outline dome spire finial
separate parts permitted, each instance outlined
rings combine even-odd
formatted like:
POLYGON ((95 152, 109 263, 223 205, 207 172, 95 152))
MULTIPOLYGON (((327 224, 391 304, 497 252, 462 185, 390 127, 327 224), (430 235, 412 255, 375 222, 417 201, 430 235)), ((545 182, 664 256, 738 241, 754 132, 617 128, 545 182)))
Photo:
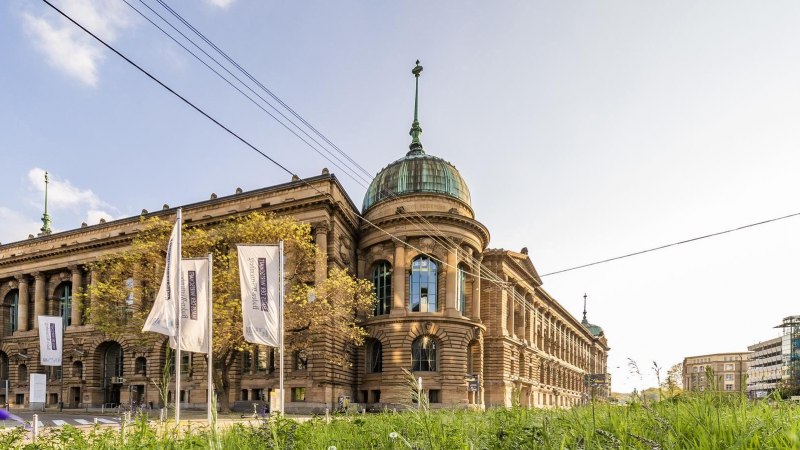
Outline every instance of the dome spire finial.
POLYGON ((586 302, 587 298, 587 294, 584 294, 583 298, 584 298, 583 318, 582 322, 584 323, 588 323, 587 317, 586 302))
POLYGON ((415 97, 414 118, 410 132, 412 137, 412 141, 409 147, 410 151, 406 155, 424 154, 424 150, 419 138, 422 132, 418 119, 419 76, 423 69, 418 59, 416 65, 412 70, 412 73, 415 77, 416 88, 415 93, 415 97))
POLYGON ((39 236, 49 235, 52 233, 51 226, 51 221, 50 217, 48 213, 48 205, 47 207, 48 199, 48 193, 49 175, 46 171, 44 175, 45 187, 45 193, 44 212, 42 218, 43 226, 40 230, 39 236))

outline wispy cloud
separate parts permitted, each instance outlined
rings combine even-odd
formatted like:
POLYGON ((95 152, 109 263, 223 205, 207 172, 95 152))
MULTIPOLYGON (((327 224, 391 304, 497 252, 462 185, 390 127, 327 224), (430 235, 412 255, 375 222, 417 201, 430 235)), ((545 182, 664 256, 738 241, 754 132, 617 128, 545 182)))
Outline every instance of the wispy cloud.
POLYGON ((0 206, 0 240, 4 243, 17 241, 25 239, 30 234, 36 234, 41 226, 40 222, 34 221, 22 214, 6 207, 0 206))
POLYGON ((214 6, 218 7, 222 9, 226 9, 230 7, 230 5, 236 0, 206 0, 208 3, 214 6))
MULTIPOLYGON (((44 54, 48 62, 54 67, 90 86, 94 86, 99 82, 98 65, 104 54, 101 47, 80 29, 62 17, 52 13, 38 15, 25 11, 21 15, 26 31, 31 38, 35 47, 44 54)), ((131 25, 131 17, 122 2, 99 0, 69 0, 62 3, 59 7, 89 30, 108 42, 114 42, 118 36, 120 31, 131 25)))
MULTIPOLYGON (((86 210, 86 223, 91 224, 97 223, 99 219, 112 220, 115 216, 110 211, 118 214, 117 209, 101 199, 90 189, 82 189, 74 185, 68 180, 63 180, 49 173, 48 200, 48 206, 54 210, 64 209, 81 210, 86 210)), ((28 172, 28 181, 31 188, 43 195, 45 187, 44 178, 45 170, 35 167, 28 172)))

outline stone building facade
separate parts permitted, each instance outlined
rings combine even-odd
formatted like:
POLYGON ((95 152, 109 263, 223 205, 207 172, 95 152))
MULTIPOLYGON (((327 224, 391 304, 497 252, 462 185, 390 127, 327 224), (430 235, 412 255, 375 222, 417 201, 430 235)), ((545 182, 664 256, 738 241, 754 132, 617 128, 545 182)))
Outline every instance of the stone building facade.
MULTIPOLYGON (((363 347, 353 350, 351 368, 335 367, 311 353, 284 355, 287 411, 323 411, 345 396, 370 408, 394 407, 409 402, 406 371, 421 379, 433 406, 480 408, 490 406, 566 407, 588 400, 588 378, 599 375, 607 379, 607 340, 601 328, 575 318, 545 291, 526 250, 489 249, 490 231, 476 219, 467 185, 452 164, 425 152, 419 139, 421 130, 415 109, 410 152, 380 171, 370 186, 359 210, 334 176, 324 169, 322 175, 262 189, 209 199, 182 207, 185 225, 209 227, 226 218, 255 211, 269 212, 311 224, 316 245, 327 255, 327 264, 316 267, 319 280, 330 267, 346 268, 376 285, 375 315, 361 320, 369 335, 363 347)), ((141 225, 138 216, 0 245, 0 380, 11 380, 8 400, 0 389, 0 401, 20 406, 28 403, 28 373, 48 373, 48 402, 70 407, 133 402, 159 404, 159 397, 151 381, 159 376, 165 357, 165 341, 157 334, 148 345, 134 344, 123 336, 106 336, 84 322, 83 307, 71 294, 86 288, 93 278, 85 266, 102 256, 126 247, 141 225), (66 317, 64 373, 39 366, 36 315, 53 314, 66 317)), ((274 350, 254 347, 242 355, 232 377, 231 403, 264 400, 278 385, 274 350)), ((205 358, 185 356, 180 402, 190 405, 205 404, 205 358)), ((165 205, 162 211, 141 214, 173 220, 176 210, 165 205)), ((333 336, 318 345, 338 346, 333 336)))
POLYGON ((747 367, 749 352, 731 352, 685 357, 683 363, 683 390, 688 391, 717 391, 744 394, 746 386, 747 367))

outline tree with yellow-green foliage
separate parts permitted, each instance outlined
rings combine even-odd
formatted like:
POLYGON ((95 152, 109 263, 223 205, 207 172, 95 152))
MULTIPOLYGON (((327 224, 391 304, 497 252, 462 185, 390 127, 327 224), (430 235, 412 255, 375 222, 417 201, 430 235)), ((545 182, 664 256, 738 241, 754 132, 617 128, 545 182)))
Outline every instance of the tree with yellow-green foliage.
MULTIPOLYGON (((236 244, 271 244, 284 240, 286 292, 284 314, 286 353, 302 350, 332 365, 346 366, 350 365, 348 347, 362 345, 365 332, 356 319, 370 315, 375 301, 371 282, 352 277, 346 270, 331 268, 322 282, 314 286, 316 263, 323 257, 311 239, 310 226, 289 218, 257 213, 227 219, 212 225, 184 226, 182 238, 182 258, 204 257, 210 252, 213 256, 213 321, 214 385, 220 394, 220 405, 224 411, 229 409, 230 373, 241 352, 251 346, 243 339, 242 307, 236 244), (313 345, 321 335, 337 336, 336 345, 313 345)), ((111 336, 125 336, 129 342, 145 345, 153 340, 153 334, 141 331, 159 288, 164 270, 167 244, 173 223, 162 219, 144 219, 130 246, 123 251, 109 255, 92 264, 93 281, 86 293, 88 322, 111 336)))

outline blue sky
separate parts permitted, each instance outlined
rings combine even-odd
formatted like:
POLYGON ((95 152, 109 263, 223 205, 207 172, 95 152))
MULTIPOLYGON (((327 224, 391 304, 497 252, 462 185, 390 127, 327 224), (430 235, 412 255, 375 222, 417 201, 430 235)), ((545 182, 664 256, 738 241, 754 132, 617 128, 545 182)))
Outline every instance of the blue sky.
MULTIPOLYGON (((169 1, 171 5, 372 174, 407 151, 413 102, 413 62, 422 61, 420 117, 426 151, 455 163, 470 186, 476 217, 492 230, 492 247, 529 248, 534 265, 543 273, 799 211, 797 204, 800 132, 800 27, 800 5, 793 2, 400 2, 276 2, 241 0, 169 1)), ((51 213, 57 231, 162 207, 207 199, 212 191, 222 195, 288 181, 288 176, 236 141, 36 1, 5 1, 0 14, 0 148, 4 169, 0 184, 0 243, 23 239, 41 226, 41 170, 53 174, 51 213)), ((688 355, 738 350, 777 334, 772 327, 787 315, 799 313, 794 282, 798 265, 800 219, 790 219, 716 238, 544 279, 546 289, 578 317, 584 292, 589 294, 589 319, 605 328, 612 347, 610 362, 616 391, 653 383, 629 374, 625 358, 668 366, 688 355)), ((55 2, 147 69, 302 177, 317 175, 325 166, 338 175, 357 205, 366 190, 315 153, 153 28, 120 0, 63 0, 55 2)))

